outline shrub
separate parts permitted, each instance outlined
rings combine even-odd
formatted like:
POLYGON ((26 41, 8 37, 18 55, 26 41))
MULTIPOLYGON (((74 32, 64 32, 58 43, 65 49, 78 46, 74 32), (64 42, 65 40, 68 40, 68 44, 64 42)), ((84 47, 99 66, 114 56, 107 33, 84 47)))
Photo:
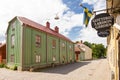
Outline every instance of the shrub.
POLYGON ((0 68, 2 68, 6 65, 3 63, 2 63, 0 64, 0 68))

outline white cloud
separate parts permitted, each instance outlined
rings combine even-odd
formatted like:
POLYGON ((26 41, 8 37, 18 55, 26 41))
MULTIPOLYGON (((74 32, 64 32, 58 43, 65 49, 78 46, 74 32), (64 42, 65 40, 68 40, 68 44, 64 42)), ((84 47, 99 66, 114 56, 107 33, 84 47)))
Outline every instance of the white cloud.
POLYGON ((91 5, 93 5, 94 12, 95 11, 101 10, 106 8, 106 0, 83 0, 82 3, 87 3, 91 5))
MULTIPOLYGON (((58 20, 51 19, 50 21, 52 28, 56 25, 58 26, 60 31, 63 35, 67 36, 69 32, 73 27, 78 26, 82 26, 83 24, 83 20, 82 22, 83 18, 83 14, 75 14, 74 12, 68 11, 65 15, 61 14, 62 15, 58 14, 58 16, 61 18, 58 20)), ((53 15, 53 17, 54 17, 54 16, 53 15)))
POLYGON ((28 18, 41 24, 45 25, 45 22, 48 20, 50 20, 54 18, 56 13, 60 13, 58 14, 62 15, 63 11, 67 10, 69 8, 65 7, 67 6, 63 4, 61 0, 2 0, 0 3, 0 34, 5 35, 5 34, 7 27, 8 23, 13 17, 18 16, 23 16, 28 18))
MULTIPOLYGON (((107 43, 106 38, 98 37, 96 30, 93 29, 90 24, 92 22, 89 22, 88 28, 85 28, 80 31, 80 35, 78 36, 80 36, 78 39, 74 39, 74 41, 80 40, 87 41, 94 43, 101 43, 105 45, 106 47, 107 43)), ((87 3, 91 5, 93 5, 94 11, 101 10, 101 9, 105 9, 106 8, 106 4, 105 0, 83 0, 82 3, 87 3)))
POLYGON ((83 0, 82 3, 87 3, 91 5, 93 5, 97 2, 101 0, 83 0))
POLYGON ((80 38, 73 40, 76 41, 80 40, 87 41, 92 43, 96 43, 101 44, 101 43, 105 45, 106 47, 106 38, 102 37, 100 37, 97 35, 97 31, 94 29, 90 27, 92 26, 88 26, 88 27, 83 29, 79 32, 80 34, 80 36, 79 34, 80 38))
MULTIPOLYGON (((70 9, 66 6, 66 5, 62 3, 62 0, 2 0, 0 3, 0 35, 4 35, 5 37, 5 34, 7 27, 8 24, 7 24, 13 17, 18 16, 23 16, 28 18, 43 25, 45 25, 46 21, 49 21, 51 24, 51 28, 53 28, 57 25, 59 27, 60 33, 64 34, 66 37, 69 33, 69 32, 73 27, 78 26, 83 26, 83 14, 76 14, 73 12, 68 10, 70 9), (61 18, 58 20, 54 20, 54 18, 56 14, 61 18), (66 12, 66 14, 62 14, 64 13, 65 10, 66 12)), ((80 38, 75 39, 75 40, 79 40, 83 39, 84 40, 88 40, 92 42, 93 42, 91 38, 94 38, 94 42, 96 42, 96 43, 105 41, 105 40, 98 38, 96 33, 94 32, 96 31, 88 31, 88 29, 83 29, 79 34, 83 36, 80 38), (91 36, 88 35, 92 34, 91 35, 91 36)), ((100 9, 105 7, 105 1, 103 0, 83 0, 82 4, 83 3, 94 4, 94 8, 96 9, 100 9)), ((3 39, 2 43, 4 41, 3 39)))

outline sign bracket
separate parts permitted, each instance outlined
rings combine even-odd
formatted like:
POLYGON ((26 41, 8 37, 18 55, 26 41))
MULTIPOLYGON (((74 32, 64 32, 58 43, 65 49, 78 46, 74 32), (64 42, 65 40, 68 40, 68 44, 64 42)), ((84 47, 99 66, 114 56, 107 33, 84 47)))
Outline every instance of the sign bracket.
MULTIPOLYGON (((96 12, 107 11, 108 14, 108 10, 113 10, 117 9, 120 13, 120 7, 116 7, 112 8, 103 9, 95 11, 92 12, 96 14, 96 12)), ((83 8, 87 8, 81 4, 79 5, 83 8)), ((116 12, 116 11, 115 10, 115 12, 116 12)), ((113 13, 114 13, 114 12, 113 11, 113 13)))

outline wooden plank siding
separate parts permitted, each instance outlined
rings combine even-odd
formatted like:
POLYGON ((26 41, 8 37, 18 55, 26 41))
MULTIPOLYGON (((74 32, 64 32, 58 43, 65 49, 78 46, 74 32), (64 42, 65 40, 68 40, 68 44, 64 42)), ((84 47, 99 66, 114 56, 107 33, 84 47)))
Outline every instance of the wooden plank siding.
POLYGON ((67 56, 68 62, 69 64, 72 60, 72 63, 75 59, 74 46, 72 43, 68 42, 67 43, 67 56))
POLYGON ((21 44, 21 32, 22 28, 20 22, 18 20, 14 20, 14 22, 13 20, 9 26, 9 28, 7 32, 7 63, 9 64, 13 63, 12 64, 16 65, 20 65, 20 56, 21 50, 20 50, 22 42, 21 44), (14 46, 11 45, 11 41, 12 43, 11 38, 12 35, 16 36, 15 37, 15 42, 14 46), (11 62, 11 55, 15 55, 14 56, 13 62, 11 62), (12 24, 16 24, 13 26, 15 26, 13 30, 12 28, 13 25, 12 24))
POLYGON ((59 63, 59 38, 55 37, 51 35, 47 34, 47 62, 48 64, 53 63, 59 63), (53 39, 55 42, 55 48, 52 44, 54 43, 52 43, 53 39), (54 57, 55 60, 53 60, 54 57))
MULTIPOLYGON (((74 43, 62 35, 61 35, 53 30, 49 28, 45 28, 51 33, 48 33, 42 30, 33 28, 28 25, 23 24, 18 18, 14 18, 9 24, 7 31, 7 64, 10 65, 14 66, 15 64, 17 67, 21 67, 21 70, 30 69, 32 67, 37 67, 46 66, 50 65, 54 63, 54 64, 58 64, 69 63, 75 61, 74 47, 74 43), (13 48, 11 44, 12 40, 11 38, 13 34, 14 36, 14 41, 15 43, 13 48), (14 61, 11 62, 11 55, 14 55, 14 61), (38 38, 39 43, 36 43, 36 41, 38 38), (14 22, 14 31, 12 28, 14 22), (54 35, 50 34, 53 33, 52 32, 56 34, 54 35)), ((34 24, 36 24, 35 22, 34 24)))
POLYGON ((6 43, 2 44, 0 46, 0 63, 6 63, 6 43))

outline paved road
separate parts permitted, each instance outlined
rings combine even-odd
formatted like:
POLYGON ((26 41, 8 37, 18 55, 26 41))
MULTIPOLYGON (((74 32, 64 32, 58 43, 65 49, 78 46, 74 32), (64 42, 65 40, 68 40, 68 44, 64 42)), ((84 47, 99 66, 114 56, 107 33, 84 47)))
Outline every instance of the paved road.
POLYGON ((0 80, 111 80, 109 79, 110 73, 109 73, 110 71, 109 70, 108 63, 106 59, 102 59, 98 60, 86 61, 70 64, 58 66, 54 68, 48 68, 39 70, 35 72, 21 71, 14 71, 3 68, 0 69, 0 80))

